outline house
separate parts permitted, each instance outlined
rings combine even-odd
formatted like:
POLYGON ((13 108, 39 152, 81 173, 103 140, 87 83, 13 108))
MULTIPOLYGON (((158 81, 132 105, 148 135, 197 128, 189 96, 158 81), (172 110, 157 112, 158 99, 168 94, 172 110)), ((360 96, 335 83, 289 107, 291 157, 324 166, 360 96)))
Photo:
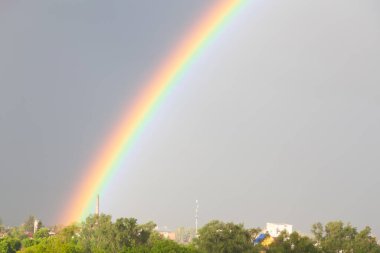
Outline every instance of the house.
POLYGON ((293 231, 293 225, 281 223, 280 224, 274 223, 267 223, 266 226, 266 230, 269 234, 271 237, 275 238, 279 236, 281 232, 285 231, 289 234, 291 234, 293 231))

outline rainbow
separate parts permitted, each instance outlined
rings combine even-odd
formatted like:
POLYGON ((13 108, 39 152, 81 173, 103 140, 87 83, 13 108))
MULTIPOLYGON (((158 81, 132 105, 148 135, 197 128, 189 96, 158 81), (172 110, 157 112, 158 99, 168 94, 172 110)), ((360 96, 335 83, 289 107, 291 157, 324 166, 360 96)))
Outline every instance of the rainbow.
POLYGON ((128 154, 147 123, 166 96, 172 87, 178 83, 183 75, 196 58, 235 15, 243 6, 246 0, 218 0, 194 28, 189 31, 179 45, 158 69, 140 94, 135 103, 122 117, 110 135, 99 153, 86 171, 86 176, 72 194, 73 198, 70 201, 69 206, 62 215, 61 220, 62 225, 82 220, 91 213, 95 197, 107 184, 114 173, 120 168, 123 161, 128 154))

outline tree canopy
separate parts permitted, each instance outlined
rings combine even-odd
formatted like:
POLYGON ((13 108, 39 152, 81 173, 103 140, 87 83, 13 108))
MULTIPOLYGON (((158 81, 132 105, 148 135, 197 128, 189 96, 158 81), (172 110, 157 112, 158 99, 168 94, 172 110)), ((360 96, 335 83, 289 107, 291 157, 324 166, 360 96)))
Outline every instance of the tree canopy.
MULTIPOLYGON (((156 225, 152 222, 139 224, 135 218, 120 218, 113 222, 110 215, 100 214, 102 215, 90 215, 84 222, 75 224, 59 229, 56 234, 50 234, 48 228, 41 228, 30 238, 26 235, 28 227, 24 225, 18 228, 6 229, 6 236, 0 239, 0 253, 88 253, 263 253, 380 253, 380 247, 375 237, 372 236, 370 226, 360 230, 348 223, 346 224, 340 221, 333 221, 326 224, 317 223, 311 226, 312 237, 308 237, 297 232, 289 234, 283 231, 277 238, 271 238, 269 245, 255 241, 256 237, 264 232, 258 228, 245 228, 243 224, 227 223, 216 220, 209 222, 200 229, 198 235, 190 242, 185 240, 187 244, 182 244, 163 238, 155 229, 156 225)), ((188 235, 182 232, 181 236, 188 235)), ((32 220, 30 216, 27 220, 32 220)), ((264 235, 268 237, 269 233, 264 235)))
POLYGON ((246 230, 242 224, 226 223, 219 221, 214 220, 210 222, 203 227, 199 231, 199 237, 195 240, 195 244, 198 246, 201 251, 212 253, 230 253, 251 252, 253 247, 252 240, 251 236, 248 230, 246 230))

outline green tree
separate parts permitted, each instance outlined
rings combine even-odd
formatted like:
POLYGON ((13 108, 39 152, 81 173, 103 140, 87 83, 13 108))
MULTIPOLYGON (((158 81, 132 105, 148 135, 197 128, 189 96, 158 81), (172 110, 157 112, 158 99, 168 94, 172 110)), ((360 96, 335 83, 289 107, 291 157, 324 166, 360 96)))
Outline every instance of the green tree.
POLYGON ((157 225, 153 222, 151 221, 144 224, 139 225, 139 236, 138 243, 140 244, 144 244, 148 243, 151 238, 153 234, 156 234, 156 231, 154 231, 157 225))
POLYGON ((0 217, 0 233, 4 233, 5 232, 5 228, 2 220, 0 217))
POLYGON ((199 231, 199 237, 194 240, 195 245, 197 245, 200 250, 210 253, 236 253, 251 252, 253 249, 250 232, 244 228, 243 224, 225 223, 216 220, 210 222, 203 227, 199 231))
POLYGON ((37 244, 37 241, 33 239, 29 238, 24 238, 26 239, 21 240, 22 248, 27 248, 33 246, 37 244))
MULTIPOLYGON (((73 224, 62 229, 59 233, 54 236, 50 237, 45 237, 40 239, 34 240, 29 240, 32 242, 25 241, 26 243, 23 242, 23 248, 20 253, 79 253, 83 253, 85 252, 82 246, 79 242, 78 237, 79 239, 79 234, 80 228, 77 224, 73 224)), ((45 229, 43 228, 38 231, 38 232, 45 229)))
POLYGON ((380 246, 376 243, 376 239, 371 236, 371 229, 367 227, 358 233, 357 229, 350 224, 345 224, 341 221, 333 221, 328 223, 323 227, 323 225, 319 223, 313 225, 312 232, 314 236, 317 241, 319 248, 325 253, 334 253, 338 252, 349 253, 353 252, 356 253, 380 253, 380 246))
POLYGON ((0 253, 14 253, 21 249, 21 241, 15 238, 6 237, 1 239, 0 240, 0 253))
POLYGON ((138 225, 136 218, 120 218, 115 221, 114 227, 114 232, 116 244, 116 248, 118 251, 125 250, 128 248, 137 246, 147 244, 148 241, 153 230, 156 226, 153 222, 145 223, 147 224, 138 225))
POLYGON ((377 242, 375 238, 371 236, 371 228, 367 226, 363 230, 356 234, 354 241, 353 248, 353 252, 362 253, 380 253, 380 247, 377 242))
POLYGON ((82 225, 79 241, 87 253, 88 252, 95 252, 99 253, 104 252, 121 252, 133 247, 147 244, 149 240, 154 228, 156 225, 152 222, 140 225, 138 224, 136 219, 132 218, 118 218, 114 224, 112 221, 111 216, 102 214, 100 215, 90 215, 82 225))
POLYGON ((25 233, 24 228, 22 227, 13 227, 9 229, 7 233, 9 236, 9 237, 17 239, 22 240, 28 237, 25 233))
POLYGON ((193 253, 200 252, 194 248, 193 248, 190 246, 179 245, 179 244, 173 241, 165 239, 164 239, 156 241, 152 246, 150 252, 153 253, 193 253))
POLYGON ((284 231, 284 232, 281 233, 269 247, 267 252, 270 253, 285 253, 289 252, 296 253, 316 253, 320 252, 318 248, 315 246, 315 242, 311 239, 305 236, 301 236, 299 233, 295 232, 291 233, 290 235, 284 231))
POLYGON ((34 223, 36 219, 35 216, 30 215, 25 221, 23 225, 24 231, 25 231, 32 234, 34 233, 34 223))
POLYGON ((344 225, 343 221, 333 221, 335 222, 330 222, 326 224, 324 229, 325 235, 322 241, 322 247, 324 251, 333 253, 341 251, 347 251, 352 248, 353 240, 357 232, 355 227, 354 229, 350 224, 344 225))
POLYGON ((297 253, 315 253, 320 252, 316 246, 315 247, 315 243, 313 240, 306 236, 302 236, 298 233, 296 232, 292 232, 289 237, 289 241, 291 248, 292 252, 297 253))
POLYGON ((100 215, 91 215, 87 217, 86 221, 82 223, 82 228, 81 232, 80 241, 86 253, 87 252, 105 253, 112 252, 117 252, 117 247, 115 243, 115 236, 111 216, 102 214, 100 215))
POLYGON ((313 223, 311 231, 314 236, 314 237, 318 244, 320 244, 322 240, 324 232, 324 229, 322 223, 319 222, 314 224, 313 223))
POLYGON ((150 244, 146 245, 142 245, 130 248, 122 252, 125 253, 200 253, 200 251, 195 248, 191 246, 189 246, 181 245, 173 241, 165 239, 158 239, 160 240, 156 240, 150 244))
POLYGON ((48 238, 44 238, 37 244, 30 247, 24 248, 19 252, 22 253, 85 253, 85 252, 81 247, 81 246, 76 243, 72 242, 67 242, 63 240, 59 237, 50 237, 48 238))
POLYGON ((61 229, 57 235, 57 236, 61 238, 62 241, 66 242, 70 242, 75 241, 73 242, 78 242, 81 230, 81 226, 78 224, 72 224, 68 226, 61 229))
POLYGON ((39 229, 34 235, 34 238, 39 239, 45 238, 49 237, 49 229, 47 228, 43 228, 39 229))
POLYGON ((262 229, 258 227, 256 228, 252 228, 248 229, 249 235, 250 233, 251 241, 254 241, 257 236, 261 233, 262 229))

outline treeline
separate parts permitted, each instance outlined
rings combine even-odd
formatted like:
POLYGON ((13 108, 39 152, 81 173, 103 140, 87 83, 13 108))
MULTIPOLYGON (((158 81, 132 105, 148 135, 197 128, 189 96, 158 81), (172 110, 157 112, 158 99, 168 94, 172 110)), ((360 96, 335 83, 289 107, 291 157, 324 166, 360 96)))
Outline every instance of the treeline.
POLYGON ((211 221, 200 229, 197 237, 192 242, 185 245, 163 238, 155 229, 156 225, 152 222, 144 224, 138 224, 135 218, 120 218, 113 222, 110 215, 91 215, 82 224, 75 224, 59 229, 56 234, 51 233, 49 229, 41 227, 30 239, 31 224, 27 222, 21 227, 7 230, 0 225, 0 253, 13 253, 17 252, 26 253, 243 253, 284 253, 288 252, 299 253, 380 253, 380 247, 375 238, 371 234, 371 229, 367 227, 360 231, 351 225, 338 221, 330 222, 324 225, 320 223, 314 224, 311 229, 311 236, 302 235, 296 232, 289 234, 283 232, 277 237, 272 239, 269 244, 260 243, 256 239, 262 232, 260 228, 247 229, 242 224, 226 223, 219 221, 211 221))

